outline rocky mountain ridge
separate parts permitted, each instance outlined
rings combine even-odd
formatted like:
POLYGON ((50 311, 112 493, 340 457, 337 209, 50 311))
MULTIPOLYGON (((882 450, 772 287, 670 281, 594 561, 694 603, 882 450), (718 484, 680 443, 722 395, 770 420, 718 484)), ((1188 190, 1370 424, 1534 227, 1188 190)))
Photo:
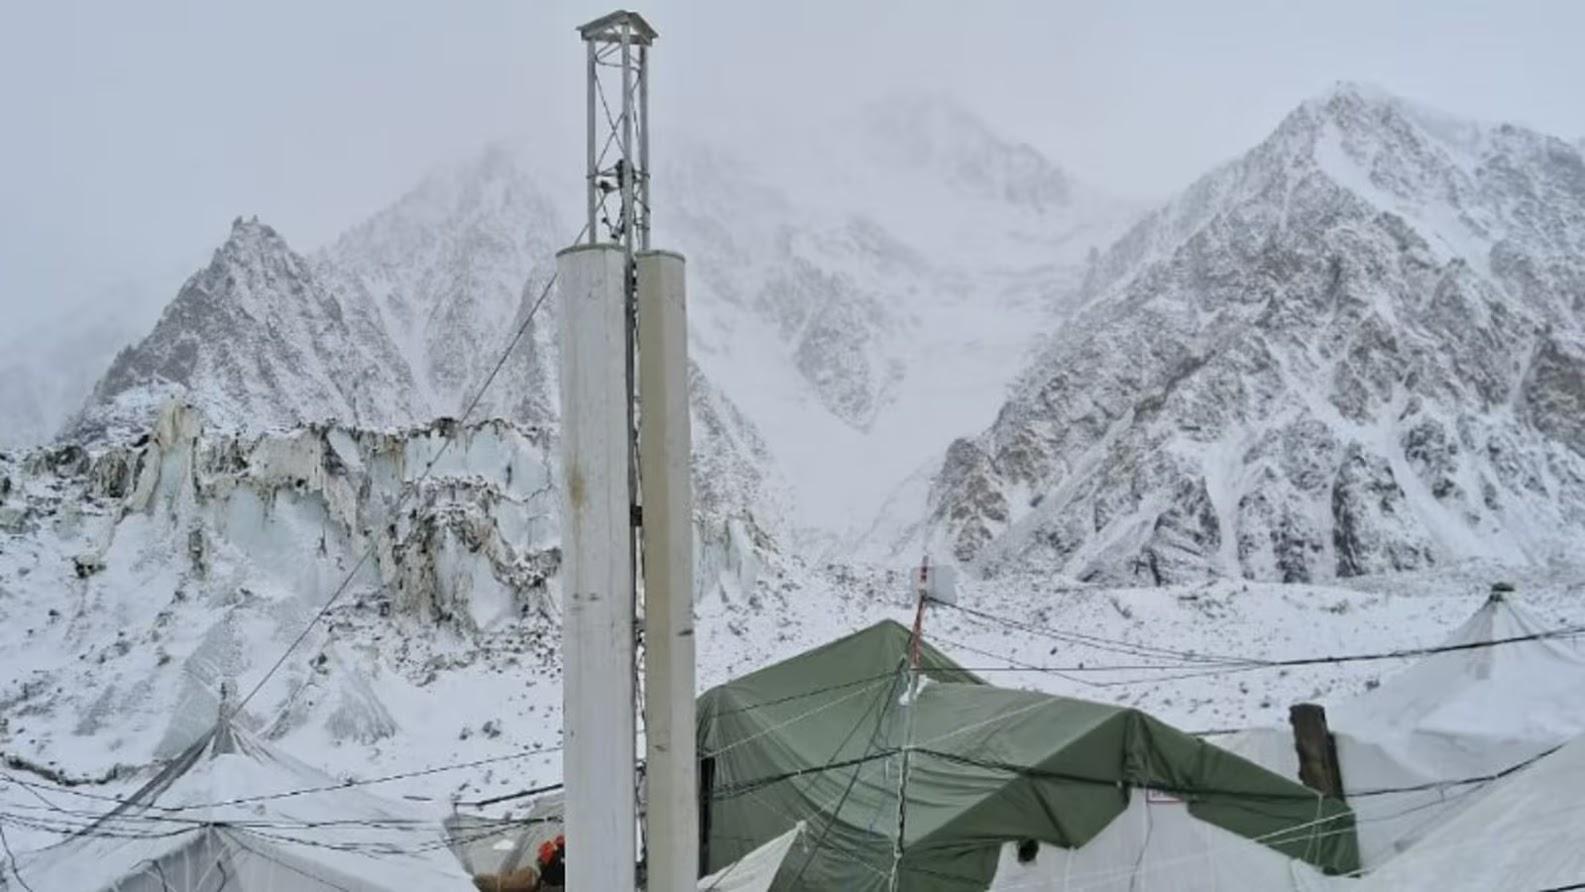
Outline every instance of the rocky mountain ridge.
POLYGON ((199 399, 214 425, 236 430, 266 430, 337 418, 353 423, 403 423, 419 416, 412 373, 371 302, 330 289, 272 228, 256 219, 237 219, 208 266, 189 278, 147 337, 120 352, 96 385, 84 410, 67 426, 67 439, 127 438, 145 431, 160 404, 173 397, 199 399))
MULTIPOLYGON (((823 134, 840 147, 800 190, 772 160, 743 158, 703 143, 666 146, 656 176, 661 242, 690 256, 691 350, 723 421, 747 426, 719 443, 759 443, 757 479, 799 481, 759 508, 765 527, 795 531, 804 542, 841 542, 848 528, 878 506, 888 487, 950 440, 991 420, 988 411, 1079 279, 1073 245, 1055 258, 1048 243, 1032 242, 983 262, 929 248, 977 219, 1048 232, 1052 241, 1098 243, 1122 214, 1030 149, 1000 139, 965 111, 933 99, 913 98, 853 129, 823 134), (863 188, 852 188, 851 171, 872 159, 896 116, 918 119, 909 143, 917 153, 863 188), (898 200, 927 190, 948 213, 899 215, 898 200), (1040 183, 1040 201, 1032 201, 1019 183, 1040 183), (1103 226, 1090 217, 1103 206, 1110 215, 1103 226)), ((70 439, 132 438, 164 400, 176 396, 200 406, 216 428, 254 431, 336 420, 367 427, 404 426, 455 415, 488 375, 551 277, 554 251, 573 237, 565 194, 508 150, 496 146, 469 162, 438 171, 396 202, 310 257, 299 255, 262 222, 239 220, 209 267, 192 277, 148 337, 119 356, 65 434, 70 439)), ((554 294, 486 392, 477 415, 555 427, 554 294)), ((750 468, 745 454, 721 458, 727 465, 750 468)))
POLYGON ((1082 578, 1162 583, 1225 575, 1296 582, 1418 568, 1473 558, 1534 562, 1559 557, 1585 530, 1585 443, 1577 420, 1585 397, 1585 162, 1574 145, 1517 127, 1469 123, 1357 85, 1345 85, 1294 110, 1260 147, 1203 178, 1100 255, 1085 277, 1083 307, 1067 321, 983 435, 956 441, 930 481, 925 520, 890 536, 901 551, 931 546, 987 571, 1034 565, 1082 578))

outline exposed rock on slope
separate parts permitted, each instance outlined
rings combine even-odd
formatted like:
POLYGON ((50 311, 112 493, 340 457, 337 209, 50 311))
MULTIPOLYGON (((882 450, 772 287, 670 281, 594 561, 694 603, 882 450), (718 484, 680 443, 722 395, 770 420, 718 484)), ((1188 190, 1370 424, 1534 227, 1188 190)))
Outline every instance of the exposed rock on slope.
MULTIPOLYGON (((158 406, 173 395, 200 408, 212 430, 254 433, 329 422, 374 428, 429 424, 431 419, 458 416, 487 379, 545 290, 561 236, 553 207, 505 151, 493 148, 471 163, 437 173, 397 203, 351 231, 310 262, 291 251, 274 229, 240 219, 210 265, 191 278, 147 339, 120 354, 67 434, 68 440, 128 439, 151 423, 158 406)), ((767 536, 780 531, 786 501, 761 439, 726 396, 695 375, 694 402, 701 462, 733 472, 704 481, 716 517, 741 519, 767 536), (741 449, 756 450, 740 455, 708 452, 741 449)), ((543 429, 552 438, 558 428, 554 295, 548 295, 470 418, 498 417, 543 429)))
MULTIPOLYGON (((438 171, 387 209, 350 230, 314 259, 315 272, 357 303, 377 308, 381 325, 409 365, 427 418, 456 414, 486 376, 554 271, 554 252, 570 241, 573 231, 563 226, 551 201, 501 147, 494 147, 469 163, 438 171)), ((497 415, 540 425, 554 419, 554 349, 550 341, 555 300, 549 299, 480 405, 480 415, 497 415)))
MULTIPOLYGON (((396 733, 424 738, 437 730, 397 726, 404 696, 440 681, 462 685, 508 671, 536 676, 556 672, 560 556, 554 443, 549 431, 496 420, 456 428, 450 421, 386 432, 323 424, 255 436, 206 432, 195 410, 172 402, 138 442, 86 449, 71 443, 0 461, 0 645, 17 656, 18 674, 0 684, 0 749, 33 765, 63 760, 77 773, 101 773, 121 761, 139 765, 183 747, 212 719, 222 681, 247 692, 351 572, 348 590, 252 704, 244 720, 277 735, 301 735, 335 744, 373 744, 396 733), (93 742, 86 754, 73 752, 78 740, 93 742)), ((700 593, 715 603, 740 604, 755 593, 761 571, 783 565, 737 500, 706 489, 696 513, 700 593)), ((737 470, 715 459, 705 468, 733 493, 737 470)), ((559 692, 545 690, 543 704, 559 703, 559 692)))
POLYGON ((1265 579, 1304 580, 1415 568, 1472 557, 1540 561, 1585 533, 1585 457, 1579 422, 1585 370, 1585 164, 1575 146, 1516 127, 1465 123, 1365 88, 1345 86, 1294 111, 1266 141, 1147 218, 1097 261, 1087 280, 1088 301, 1026 374, 988 432, 954 444, 932 487, 927 520, 900 541, 928 541, 987 570, 1025 562, 1091 578, 1164 582, 1227 574, 1265 579))
POLYGON ((147 338, 121 352, 95 387, 87 406, 68 427, 68 436, 76 438, 131 434, 147 425, 160 402, 176 394, 200 400, 214 423, 225 428, 257 430, 335 418, 351 423, 393 423, 416 418, 412 374, 371 302, 351 299, 327 286, 272 228, 257 221, 239 219, 209 265, 188 280, 147 338))
MULTIPOLYGON (((783 500, 791 519, 760 516, 761 525, 823 530, 834 539, 880 504, 889 489, 959 435, 981 428, 1060 302, 1078 284, 1081 253, 1117 229, 1124 210, 1081 186, 1032 149, 1001 139, 973 116, 944 102, 914 98, 893 103, 826 137, 813 168, 789 174, 759 156, 748 163, 707 146, 666 147, 656 181, 664 196, 660 242, 690 256, 690 335, 693 355, 720 400, 737 406, 721 418, 755 427, 767 446, 758 466, 778 465, 800 481, 798 503, 783 500), (906 122, 908 155, 887 160, 884 151, 906 122), (996 232, 993 252, 965 246, 967 232, 996 232)), ((307 260, 292 253, 268 227, 242 222, 209 268, 193 278, 150 336, 118 358, 66 436, 131 435, 171 394, 192 401, 220 428, 256 430, 331 419, 368 426, 409 425, 458 414, 519 328, 554 269, 553 251, 571 240, 581 213, 568 213, 549 197, 547 180, 499 147, 441 172, 307 260)), ((556 413, 554 297, 534 320, 487 392, 477 414, 554 427, 556 413)))

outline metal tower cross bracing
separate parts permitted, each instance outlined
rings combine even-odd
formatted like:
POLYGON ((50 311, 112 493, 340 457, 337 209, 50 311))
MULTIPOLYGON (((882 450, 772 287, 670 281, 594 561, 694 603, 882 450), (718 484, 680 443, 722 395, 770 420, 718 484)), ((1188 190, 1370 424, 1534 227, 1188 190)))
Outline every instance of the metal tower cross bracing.
POLYGON ((607 242, 622 244, 629 257, 650 247, 650 195, 648 85, 648 51, 658 33, 636 12, 616 11, 578 28, 587 50, 587 202, 588 244, 607 242))

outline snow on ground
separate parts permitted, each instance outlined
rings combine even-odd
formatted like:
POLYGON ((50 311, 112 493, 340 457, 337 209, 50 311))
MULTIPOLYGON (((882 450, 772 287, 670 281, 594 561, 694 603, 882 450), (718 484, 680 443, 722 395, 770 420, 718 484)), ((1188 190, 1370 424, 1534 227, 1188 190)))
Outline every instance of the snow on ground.
MULTIPOLYGON (((239 723, 332 777, 369 780, 465 763, 470 765, 371 785, 370 792, 409 803, 414 816, 441 817, 456 799, 474 801, 560 780, 561 691, 554 518, 546 444, 531 430, 494 422, 467 428, 417 496, 423 511, 390 515, 397 480, 413 480, 443 439, 436 427, 385 433, 317 428, 246 438, 200 435, 192 419, 173 409, 145 444, 84 453, 62 446, 0 461, 0 744, 8 774, 108 796, 124 795, 213 723, 223 681, 249 693, 373 542, 375 558, 238 717, 239 723)), ((1225 670, 1201 661, 1372 652, 1435 644, 1477 609, 1495 580, 1513 581, 1520 598, 1552 626, 1585 622, 1585 576, 1562 567, 1515 571, 1486 563, 1318 586, 1226 581, 1158 588, 1107 589, 1035 572, 962 582, 959 608, 932 606, 925 623, 926 639, 994 683, 1137 707, 1192 732, 1283 724, 1291 702, 1347 698, 1406 664, 1398 660, 1320 667, 1225 670)), ((701 527, 698 657, 700 690, 885 619, 913 621, 908 568, 809 562, 777 552, 731 518, 701 527)), ((0 783, 0 813, 40 805, 25 788, 0 783)), ((17 827, 12 844, 26 851, 52 842, 51 835, 17 827)), ((100 803, 61 789, 56 795, 90 809, 100 803)))

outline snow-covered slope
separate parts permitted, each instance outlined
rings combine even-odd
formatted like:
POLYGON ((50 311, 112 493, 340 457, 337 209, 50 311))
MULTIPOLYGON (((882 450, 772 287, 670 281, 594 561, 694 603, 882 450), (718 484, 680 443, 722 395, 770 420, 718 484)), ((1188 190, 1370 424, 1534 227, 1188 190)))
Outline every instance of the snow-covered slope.
POLYGON ((692 340, 698 362, 758 427, 798 492, 798 525, 841 555, 905 477, 934 460, 952 439, 982 429, 1044 332, 1060 319, 1081 282, 1086 255, 1123 231, 1134 209, 1084 186, 1031 148, 1001 138, 972 114, 937 97, 903 95, 743 159, 701 143, 672 147, 657 177, 663 239, 690 256, 692 340))
MULTIPOLYGON (((398 201, 352 229, 314 257, 313 270, 352 303, 376 307, 380 328, 396 343, 400 356, 409 366, 423 417, 455 415, 484 379, 554 270, 554 253, 572 239, 541 183, 525 173, 510 151, 496 145, 469 162, 437 171, 398 201)), ((555 326, 537 319, 487 394, 479 412, 540 424, 554 417, 554 352, 548 336, 555 326)), ((553 320, 553 305, 542 319, 553 320)))
POLYGON ((929 485, 924 521, 881 529, 880 538, 913 553, 924 542, 982 567, 1050 566, 1083 578, 1166 582, 1224 575, 1298 582, 1417 568, 1469 558, 1545 561, 1585 534, 1585 167, 1574 145, 1520 128, 1466 122, 1363 87, 1345 85, 1294 110, 1261 146, 1204 178, 1138 225, 1099 259, 1085 280, 1085 308, 1064 324, 985 433, 955 442, 929 485))
MULTIPOLYGON (((250 704, 244 722, 276 736, 289 735, 309 745, 378 745, 400 731, 414 751, 440 745, 466 723, 425 722, 406 702, 440 677, 454 694, 472 684, 480 690, 456 702, 457 716, 509 709, 524 678, 553 673, 559 630, 556 456, 550 431, 501 421, 381 431, 318 424, 259 436, 206 432, 197 410, 170 402, 149 435, 134 443, 87 450, 73 443, 0 458, 0 623, 7 657, 0 697, 0 749, 23 765, 64 767, 79 775, 99 775, 181 750, 212 721, 222 681, 246 693, 350 572, 354 581, 323 624, 250 704)), ((781 564, 753 523, 706 493, 696 513, 700 598, 740 601, 781 564)), ((727 486, 738 469, 712 464, 715 486, 727 486)), ((553 690, 528 699, 526 711, 560 702, 553 690)))
MULTIPOLYGON (((245 695, 285 650, 371 543, 373 556, 347 592, 236 719, 334 776, 366 778, 494 758, 503 760, 383 784, 377 793, 445 801, 514 791, 560 778, 560 681, 552 450, 543 430, 494 421, 468 426, 418 489, 415 482, 451 431, 445 423, 394 432, 320 426, 255 437, 206 432, 192 411, 173 407, 143 444, 83 450, 66 446, 0 456, 0 754, 10 774, 34 781, 87 783, 48 794, 90 815, 104 803, 73 794, 124 795, 137 785, 137 770, 179 750, 212 726, 222 683, 245 695), (404 490, 408 509, 392 514, 404 490)), ((1033 573, 964 583, 961 602, 999 622, 937 607, 927 619, 927 637, 955 658, 1000 683, 1137 706, 1192 731, 1281 722, 1289 702, 1360 692, 1396 665, 1359 663, 1299 672, 1266 667, 1213 672, 1169 651, 1265 658, 1391 649, 1435 643, 1479 606, 1492 577, 1478 572, 1353 580, 1351 589, 1237 582, 1113 591, 1033 573)), ((751 529, 703 512, 698 534, 700 685, 712 685, 884 618, 911 620, 908 579, 902 572, 811 566, 754 546, 751 529)), ((1540 573, 1515 579, 1549 626, 1585 620, 1576 589, 1540 573)), ((39 803, 14 785, 0 785, 0 802, 17 815, 39 803)), ((12 843, 27 851, 55 838, 13 829, 12 843)))

